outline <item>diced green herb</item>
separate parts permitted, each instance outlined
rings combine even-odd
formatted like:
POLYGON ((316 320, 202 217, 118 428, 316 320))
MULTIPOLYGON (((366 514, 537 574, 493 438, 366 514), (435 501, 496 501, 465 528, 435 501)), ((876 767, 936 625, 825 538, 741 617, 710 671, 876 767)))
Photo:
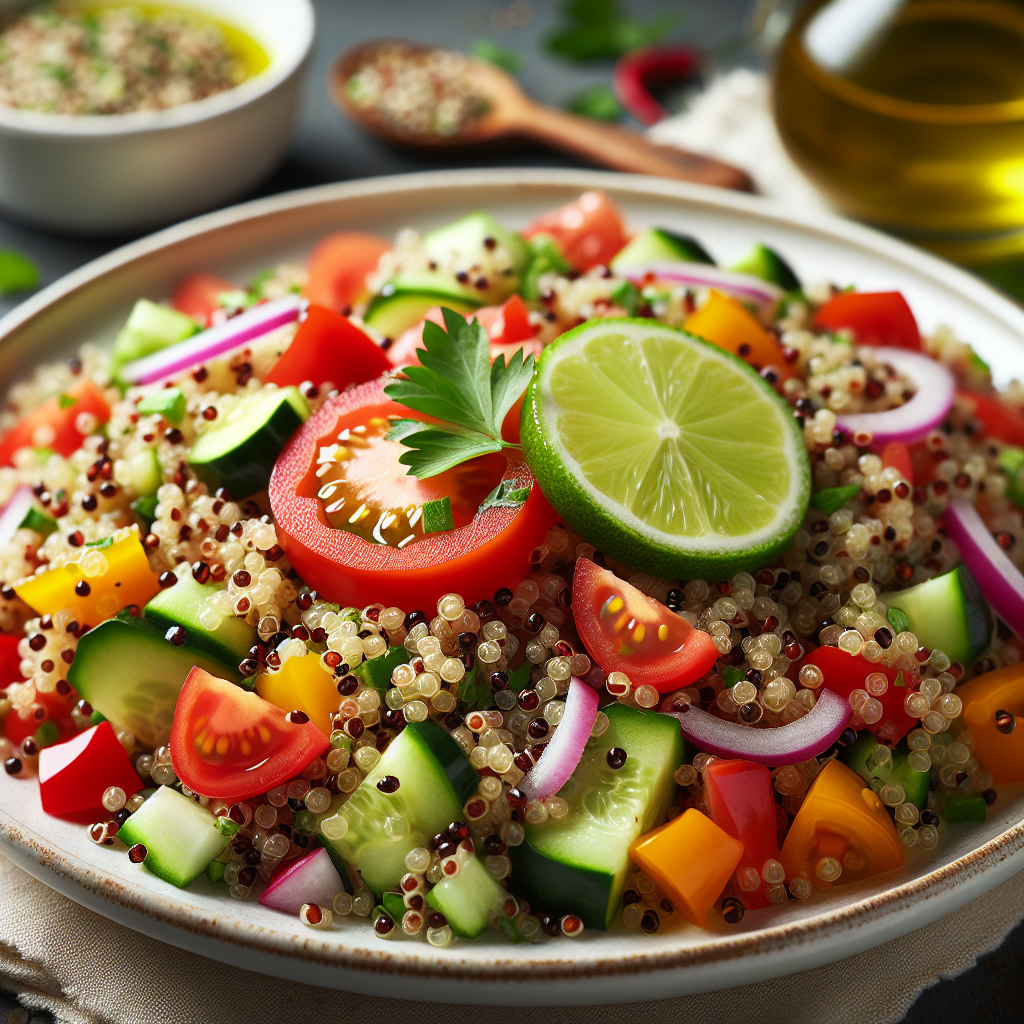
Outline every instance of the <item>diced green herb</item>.
POLYGON ((721 674, 727 688, 730 688, 739 682, 743 680, 744 676, 743 672, 737 668, 729 666, 724 668, 721 674))
POLYGON ((244 678, 237 684, 243 689, 249 692, 254 692, 256 687, 257 675, 253 674, 244 678))
POLYGON ((66 409, 72 407, 77 403, 77 399, 74 397, 65 393, 63 393, 59 396, 58 403, 60 409, 66 409))
POLYGON ((550 272, 565 274, 572 269, 554 238, 542 232, 529 240, 530 260, 522 279, 521 292, 525 298, 536 299, 540 297, 539 279, 542 274, 550 272))
POLYGON ((55 743, 59 740, 60 736, 59 730, 56 724, 51 720, 46 720, 38 727, 33 736, 36 743, 39 747, 44 747, 49 746, 55 743))
POLYGON ((384 654, 375 658, 365 660, 358 666, 352 670, 352 674, 361 679, 365 685, 373 686, 383 695, 391 684, 391 679, 394 669, 399 665, 408 663, 411 659, 411 653, 403 646, 391 645, 384 654))
POLYGON ((180 388, 174 387, 164 389, 152 395, 147 396, 140 401, 137 406, 138 412, 144 415, 159 415, 176 425, 182 423, 186 410, 186 399, 180 388))
POLYGON ((478 665, 474 665, 466 674, 460 684, 457 693, 458 702, 465 704, 465 711, 483 710, 491 706, 493 697, 490 687, 486 681, 480 681, 480 674, 478 665))
POLYGON ((86 542, 85 546, 88 547, 98 549, 104 549, 112 546, 114 542, 114 536, 110 536, 99 540, 86 542))
POLYGON ((517 694, 530 686, 533 663, 528 660, 524 660, 523 664, 508 673, 509 679, 508 688, 517 694))
POLYGON ((512 481, 502 480, 483 501, 477 511, 482 512, 492 507, 516 508, 523 504, 529 496, 531 487, 516 488, 512 481))
POLYGON ((48 536, 57 529, 57 523, 53 518, 42 513, 34 507, 30 507, 18 527, 29 529, 43 536, 48 536))
POLYGON ((470 51, 471 55, 494 65, 513 75, 518 74, 522 69, 524 61, 520 54, 500 47, 493 41, 487 38, 478 38, 471 44, 470 51))
POLYGON ((908 617, 901 609, 895 608, 890 608, 887 613, 887 619, 896 634, 909 630, 910 624, 908 617))
POLYGON ((829 516, 838 510, 859 493, 861 489, 860 485, 847 485, 838 487, 824 489, 813 494, 810 500, 810 506, 829 516))
POLYGON ((450 497, 446 496, 444 498, 424 503, 422 507, 422 520, 424 532, 429 533, 441 532, 454 529, 454 524, 450 497))
POLYGON ((643 301, 640 291, 629 281, 623 281, 610 295, 611 301, 626 311, 627 316, 633 317, 637 316, 643 301))
POLYGON ((602 82, 588 87, 572 96, 565 105, 568 110, 579 115, 594 119, 608 121, 617 121, 623 116, 624 110, 613 91, 607 84, 602 82))
POLYGON ((148 532, 150 527, 156 518, 156 508, 158 501, 156 494, 152 494, 137 498, 131 502, 130 507, 143 522, 148 532))
POLYGON ((647 24, 626 16, 616 0, 568 0, 560 7, 564 24, 547 41, 547 48, 552 52, 569 60, 580 62, 592 60, 615 59, 632 50, 655 43, 665 36, 677 20, 677 15, 665 13, 647 24))
POLYGON ((901 669, 898 673, 893 685, 896 687, 906 687, 906 682, 902 671, 901 669))
POLYGON ((240 825, 229 817, 225 815, 216 817, 214 825, 221 834, 228 837, 236 835, 240 829, 240 825))

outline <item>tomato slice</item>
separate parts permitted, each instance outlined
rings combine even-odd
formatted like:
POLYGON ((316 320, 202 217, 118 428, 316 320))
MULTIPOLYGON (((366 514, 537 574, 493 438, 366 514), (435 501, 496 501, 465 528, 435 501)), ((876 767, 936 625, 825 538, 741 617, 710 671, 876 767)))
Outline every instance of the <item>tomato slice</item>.
POLYGON ((308 282, 303 292, 310 302, 340 312, 351 306, 366 293, 366 276, 376 269, 381 255, 392 248, 391 243, 378 237, 358 232, 340 232, 327 236, 318 243, 311 254, 308 265, 308 282))
POLYGON ((271 369, 264 381, 278 386, 299 385, 307 381, 317 384, 329 382, 340 391, 353 384, 373 379, 392 366, 387 357, 372 340, 345 317, 323 306, 311 305, 306 317, 289 346, 271 369))
POLYGON ((652 686, 662 693, 694 683, 713 667, 719 655, 710 635, 692 626, 683 618, 605 569, 586 559, 577 560, 572 589, 572 608, 577 631, 590 656, 607 672, 624 672, 634 684, 652 686))
POLYGON ((176 773, 183 783, 202 795, 220 799, 240 800, 255 796, 295 777, 330 746, 328 738, 310 720, 300 724, 289 722, 286 713, 253 693, 196 667, 192 669, 177 699, 170 740, 171 753, 176 773))
POLYGON ((86 435, 79 430, 76 424, 80 414, 87 413, 95 417, 97 424, 106 423, 110 415, 110 407, 101 390, 90 379, 84 379, 60 396, 56 396, 43 403, 21 420, 0 442, 0 466, 11 464, 16 451, 23 447, 51 448, 66 458, 79 448, 86 435))
POLYGON ((601 264, 606 264, 621 250, 628 240, 620 212, 607 196, 601 191, 589 191, 582 194, 578 199, 535 219, 521 234, 528 239, 539 234, 548 234, 556 241, 569 263, 577 270, 584 271, 601 264))
POLYGON ((910 485, 914 485, 914 470, 913 461, 910 450, 905 443, 897 441, 886 443, 881 456, 884 467, 896 468, 910 485))
POLYGON ((834 330, 846 328, 852 330, 859 344, 888 346, 920 350, 920 334, 914 315, 902 294, 896 291, 875 293, 845 292, 836 295, 821 306, 815 315, 815 322, 818 326, 834 330))
POLYGON ((972 391, 963 390, 958 392, 958 397, 968 400, 974 406, 974 416, 982 422, 985 432, 989 435, 997 438, 1008 444, 1024 446, 1024 413, 1008 406, 995 397, 972 391))
POLYGON ((206 326, 211 326, 214 312, 221 308, 220 296, 225 293, 239 291, 238 287, 220 277, 204 272, 196 272, 185 277, 177 286, 172 297, 172 305, 177 310, 206 326))
POLYGON ((452 497, 453 514, 465 516, 455 529, 429 534, 403 547, 371 542, 347 530, 331 527, 323 499, 318 498, 317 460, 321 449, 336 442, 339 434, 377 418, 399 417, 429 419, 389 400, 383 391, 384 377, 330 399, 290 441, 275 465, 268 490, 281 544, 300 577, 330 601, 361 607, 376 601, 411 609, 433 609, 439 597, 448 592, 458 591, 468 603, 490 596, 496 589, 517 583, 529 570, 531 554, 558 519, 523 462, 508 462, 494 475, 516 488, 532 488, 526 503, 518 508, 493 508, 465 515, 476 496, 460 498, 460 485, 412 478, 397 460, 404 449, 394 441, 374 445, 366 465, 374 473, 359 472, 359 485, 375 486, 375 500, 385 507, 400 507, 407 498, 413 503, 445 496, 452 497))

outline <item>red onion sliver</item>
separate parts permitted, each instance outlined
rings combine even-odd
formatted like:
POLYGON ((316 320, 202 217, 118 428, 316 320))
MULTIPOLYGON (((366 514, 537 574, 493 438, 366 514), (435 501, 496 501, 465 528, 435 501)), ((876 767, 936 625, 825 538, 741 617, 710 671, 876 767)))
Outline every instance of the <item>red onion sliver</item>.
POLYGON ((121 378, 128 383, 145 384, 157 382, 229 351, 299 318, 304 302, 300 296, 292 294, 279 299, 257 305, 217 326, 209 328, 186 340, 170 346, 151 355, 127 364, 120 371, 121 378))
POLYGON ((769 310, 773 309, 784 294, 780 288, 755 276, 723 269, 707 264, 680 261, 676 262, 657 263, 625 270, 626 277, 640 284, 649 273, 658 279, 692 286, 714 288, 769 310))
POLYGON ((289 865, 274 876, 259 899, 260 904, 289 914, 298 914, 303 904, 316 904, 330 909, 335 895, 346 890, 344 885, 326 850, 322 847, 289 865))
POLYGON ((743 759, 774 767, 796 764, 821 754, 831 746, 846 727, 852 714, 848 700, 823 687, 819 692, 815 705, 806 715, 786 725, 775 727, 757 728, 721 719, 694 706, 683 712, 669 712, 670 716, 679 720, 682 733, 701 751, 723 757, 743 759))
POLYGON ((971 571, 982 591, 996 613, 1018 637, 1024 637, 1024 577, 1000 547, 988 529, 974 505, 963 497, 954 497, 942 517, 950 536, 957 545, 963 561, 971 571))
POLYGON ((849 437, 863 431, 872 435, 871 447, 878 449, 891 442, 912 443, 924 437, 944 420, 952 404, 955 391, 955 381, 949 370, 937 361, 923 354, 893 347, 877 348, 863 347, 862 351, 891 366, 909 378, 915 385, 916 393, 908 402, 897 408, 881 412, 838 415, 838 425, 849 437))
POLYGON ((518 787, 529 799, 542 799, 557 793, 568 780, 579 763, 596 720, 599 698, 597 691, 576 677, 571 677, 563 716, 552 738, 546 745, 539 759, 518 787))
POLYGON ((33 505, 33 491, 26 485, 20 485, 0 514, 0 545, 7 543, 16 531, 33 505))

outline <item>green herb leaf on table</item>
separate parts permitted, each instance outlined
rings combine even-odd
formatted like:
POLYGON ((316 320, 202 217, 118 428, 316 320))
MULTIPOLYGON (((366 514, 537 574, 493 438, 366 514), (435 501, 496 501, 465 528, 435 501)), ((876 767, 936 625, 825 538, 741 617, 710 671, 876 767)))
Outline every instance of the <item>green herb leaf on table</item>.
POLYGON ((502 48, 489 38, 477 38, 470 47, 470 54, 474 57, 492 64, 513 75, 518 74, 522 69, 524 61, 519 53, 502 48))
POLYGON ((560 7, 564 25, 546 41, 549 51, 570 60, 578 62, 618 58, 628 51, 652 44, 663 38, 676 22, 676 15, 666 13, 647 23, 628 17, 622 10, 617 0, 569 0, 560 7))
POLYGON ((568 110, 579 115, 594 119, 608 121, 617 121, 623 116, 624 110, 610 86, 605 83, 597 83, 572 96, 566 105, 568 110))

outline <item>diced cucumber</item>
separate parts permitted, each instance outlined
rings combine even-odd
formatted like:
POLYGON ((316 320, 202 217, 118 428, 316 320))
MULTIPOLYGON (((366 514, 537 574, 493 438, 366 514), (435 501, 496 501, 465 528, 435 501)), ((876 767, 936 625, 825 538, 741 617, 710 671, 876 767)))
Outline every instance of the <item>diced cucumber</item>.
POLYGON ((496 880, 487 868, 474 856, 466 860, 456 877, 443 879, 427 895, 427 903, 444 915, 453 932, 461 937, 473 938, 488 929, 491 912, 502 914, 502 906, 509 894, 496 880))
POLYGON ((617 273, 655 263, 672 262, 694 262, 714 265, 715 261, 710 255, 694 238, 660 228, 649 228, 634 238, 611 260, 610 269, 617 273))
POLYGON ((982 822, 986 821, 987 807, 984 799, 980 794, 974 793, 963 794, 957 792, 949 795, 940 813, 947 823, 982 822))
POLYGON ((81 639, 67 678, 77 693, 118 728, 130 730, 142 745, 154 748, 166 742, 169 737, 177 696, 193 666, 198 666, 216 675, 238 681, 237 665, 232 668, 210 658, 197 647, 186 631, 186 642, 179 646, 165 638, 165 629, 149 619, 135 617, 126 609, 92 629, 81 639))
POLYGON ((917 771, 911 767, 908 760, 910 752, 905 743, 900 744, 890 752, 891 761, 881 766, 874 760, 873 753, 879 742, 870 732, 864 730, 853 744, 839 749, 839 760, 857 772, 878 792, 884 785, 899 785, 903 787, 906 801, 914 804, 920 809, 926 808, 929 789, 930 773, 917 771))
POLYGON ((1013 445, 1009 445, 1000 452, 998 459, 999 466, 1007 476, 1006 496, 1016 505, 1024 511, 1024 448, 1013 445))
POLYGON ((741 260, 732 266, 732 270, 752 275, 774 284, 786 291, 793 291, 801 289, 801 282, 788 263, 774 249, 759 243, 741 260))
POLYGON ((143 398, 136 407, 139 413, 147 415, 159 415, 173 423, 180 424, 185 415, 187 403, 183 392, 177 387, 172 388, 165 388, 154 394, 143 398))
POLYGON ((211 860, 206 869, 207 876, 211 883, 215 884, 224 880, 225 866, 221 861, 211 860))
POLYGON ((213 860, 220 855, 229 843, 229 837, 221 833, 216 826, 216 818, 206 808, 171 787, 161 786, 127 820, 117 833, 119 839, 128 846, 142 844, 146 849, 145 866, 160 878, 180 888, 187 885, 202 873, 213 860))
POLYGON ((954 662, 959 662, 968 674, 975 659, 988 648, 992 635, 993 623, 988 606, 973 576, 967 567, 962 564, 948 572, 905 590, 883 594, 880 598, 888 608, 897 608, 905 614, 910 623, 909 627, 922 645, 931 649, 940 649, 954 662))
POLYGON ((393 741, 353 795, 332 815, 321 819, 319 826, 326 845, 332 845, 347 863, 360 872, 366 885, 377 895, 397 886, 406 871, 405 858, 412 849, 429 844, 430 838, 461 817, 464 802, 475 789, 479 778, 457 744, 439 725, 429 721, 409 724, 393 741), (393 793, 382 793, 376 783, 388 774, 399 780, 399 788, 393 793))
POLYGON ((189 462, 196 475, 214 490, 225 486, 235 498, 243 498, 267 487, 274 462, 293 433, 309 416, 308 403, 295 386, 261 392, 243 401, 228 414, 223 421, 199 436, 195 442, 189 455, 189 462))
POLYGON ((155 448, 144 448, 127 461, 126 476, 124 482, 128 484, 135 493, 141 496, 153 495, 163 483, 163 472, 155 448))
POLYGON ((118 369, 125 364, 156 352, 170 345, 183 341, 200 330, 199 325, 191 318, 169 307, 158 304, 146 299, 138 299, 125 325, 116 338, 112 354, 112 373, 116 376, 118 369))
POLYGON ((365 685, 372 686, 383 694, 390 686, 391 678, 394 668, 401 664, 407 664, 411 659, 411 653, 403 646, 389 646, 385 654, 376 658, 365 660, 353 670, 353 674, 359 677, 365 685))
POLYGON ((569 812, 561 819, 526 825, 526 841, 510 850, 516 891, 522 891, 536 909, 558 914, 576 913, 587 926, 606 930, 615 916, 625 883, 633 867, 627 849, 634 839, 662 823, 675 791, 673 774, 683 761, 684 747, 676 720, 654 712, 635 710, 617 702, 604 709, 610 721, 609 729, 597 740, 591 741, 572 777, 571 790, 561 792, 569 804, 569 812), (628 756, 624 766, 616 771, 607 762, 607 750, 612 747, 624 748, 628 756))
POLYGON ((400 923, 406 910, 402 893, 398 890, 390 890, 383 893, 381 899, 381 905, 385 911, 389 914, 396 923, 400 923))
POLYGON ((395 340, 407 329, 419 323, 430 309, 439 306, 448 307, 459 313, 467 315, 480 306, 481 302, 438 292, 395 292, 390 286, 386 286, 384 291, 372 300, 364 319, 367 325, 373 328, 386 337, 395 340))
POLYGON ((242 619, 232 615, 223 616, 215 626, 208 628, 201 623, 200 618, 208 598, 223 587, 213 583, 199 584, 189 572, 185 572, 174 586, 160 591, 144 608, 145 617, 156 623, 164 633, 170 626, 179 625, 184 627, 188 638, 194 648, 237 674, 239 662, 248 657, 248 651, 258 640, 255 629, 242 619))
POLYGON ((557 243, 550 235, 541 233, 528 240, 530 259, 523 276, 520 291, 525 298, 536 299, 540 297, 539 279, 541 275, 550 272, 566 275, 572 268, 557 243))

